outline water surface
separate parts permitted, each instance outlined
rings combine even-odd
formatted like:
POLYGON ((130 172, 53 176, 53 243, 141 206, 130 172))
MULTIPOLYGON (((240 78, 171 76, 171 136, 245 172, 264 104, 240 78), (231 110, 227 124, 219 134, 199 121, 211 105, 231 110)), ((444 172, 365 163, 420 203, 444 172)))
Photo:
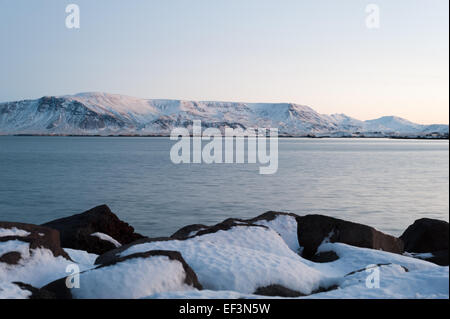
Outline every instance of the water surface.
POLYGON ((324 214, 371 225, 385 232, 398 235, 417 218, 426 217, 448 220, 449 208, 449 142, 444 141, 369 139, 279 139, 279 169, 275 175, 259 175, 258 164, 172 164, 169 154, 173 142, 167 138, 77 137, 0 137, 0 220, 40 223, 81 212, 100 204, 108 204, 119 217, 134 226, 137 231, 149 236, 166 236, 185 225, 195 223, 212 224, 229 217, 253 217, 269 210, 285 211, 300 214, 324 214))

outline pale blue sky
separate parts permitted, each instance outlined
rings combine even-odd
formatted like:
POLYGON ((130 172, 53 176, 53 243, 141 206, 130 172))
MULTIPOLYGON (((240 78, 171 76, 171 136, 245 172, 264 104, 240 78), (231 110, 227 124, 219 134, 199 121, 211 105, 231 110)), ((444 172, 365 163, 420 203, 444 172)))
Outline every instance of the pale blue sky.
POLYGON ((257 102, 292 102, 309 105, 321 113, 344 113, 362 120, 388 115, 401 116, 420 123, 448 123, 449 99, 449 33, 448 0, 384 0, 376 1, 346 0, 189 0, 32 0, 0 0, 0 101, 35 98, 45 95, 59 95, 90 91, 117 93, 146 98, 161 98, 257 102), (65 6, 71 3, 79 4, 81 12, 81 29, 71 31, 65 27, 65 6), (367 29, 365 6, 370 3, 378 4, 381 10, 381 29, 367 29))

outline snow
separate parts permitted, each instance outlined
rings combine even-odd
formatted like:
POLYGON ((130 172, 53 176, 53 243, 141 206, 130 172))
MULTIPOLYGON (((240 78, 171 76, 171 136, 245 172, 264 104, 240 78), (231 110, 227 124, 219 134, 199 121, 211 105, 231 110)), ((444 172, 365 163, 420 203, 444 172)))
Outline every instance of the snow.
POLYGON ((178 291, 158 293, 147 296, 142 299, 237 299, 244 298, 248 299, 257 298, 266 298, 268 297, 248 294, 243 294, 238 292, 222 290, 223 291, 203 290, 192 290, 180 292, 178 291))
POLYGON ((121 253, 122 257, 135 253, 158 249, 180 251, 186 261, 196 273, 200 282, 205 289, 216 290, 227 290, 250 294, 258 288, 274 284, 278 284, 305 294, 308 294, 322 286, 328 286, 334 283, 333 279, 308 266, 305 260, 290 249, 282 239, 274 230, 261 227, 236 226, 229 230, 204 235, 181 241, 177 240, 145 243, 133 246, 121 253))
MULTIPOLYGON (((338 298, 357 299, 361 298, 376 299, 405 298, 442 298, 447 299, 449 295, 449 267, 444 267, 408 257, 380 251, 363 248, 354 247, 339 243, 321 245, 320 251, 327 251, 332 250, 340 254, 340 259, 330 263, 318 263, 308 262, 310 267, 336 278, 339 288, 325 292, 319 293, 304 297, 298 299, 309 298, 331 299, 338 298), (370 272, 366 272, 366 267, 372 270, 375 268, 379 270, 380 280, 380 288, 371 288, 365 285, 370 272), (388 264, 377 267, 374 265, 384 263, 388 264), (349 275, 350 271, 355 273, 349 275), (407 272, 404 267, 408 268, 407 272)), ((211 299, 236 298, 268 298, 264 296, 259 296, 249 293, 245 293, 228 290, 207 290, 203 291, 179 292, 162 293, 148 296, 148 298, 194 298, 199 299, 206 298, 211 299)))
POLYGON ((0 242, 0 256, 9 252, 18 252, 23 256, 27 256, 29 253, 29 243, 24 242, 19 240, 11 240, 4 242, 0 242))
POLYGON ((434 257, 433 253, 418 253, 404 252, 403 255, 406 256, 422 259, 429 259, 434 257))
POLYGON ((183 123, 188 123, 194 120, 201 120, 205 124, 213 124, 222 123, 221 129, 237 122, 246 128, 267 127, 278 128, 280 134, 303 136, 309 134, 335 134, 344 136, 356 132, 375 132, 414 133, 433 132, 448 133, 448 125, 419 125, 397 117, 385 117, 368 121, 359 121, 343 114, 323 115, 307 106, 290 103, 248 103, 209 101, 195 101, 152 99, 144 99, 116 94, 93 92, 60 96, 56 107, 46 107, 38 100, 30 100, 4 103, 0 103, 0 134, 16 134, 20 133, 43 134, 169 134, 171 129, 183 123), (105 123, 96 127, 86 127, 86 123, 105 123))
POLYGON ((294 252, 299 248, 294 239, 296 228, 295 218, 281 215, 271 221, 258 221, 258 223, 273 228, 269 230, 261 228, 238 226, 228 230, 196 237, 182 241, 153 242, 133 246, 123 252, 122 256, 151 249, 168 249, 179 250, 197 274, 200 282, 204 287, 205 291, 167 292, 150 295, 146 298, 268 298, 254 295, 255 288, 276 284, 305 293, 311 292, 320 285, 324 288, 336 283, 340 288, 300 298, 448 298, 448 267, 442 267, 426 261, 384 251, 350 246, 342 243, 329 243, 325 241, 319 248, 318 252, 333 251, 339 256, 338 260, 327 263, 315 263, 304 259, 294 252), (369 265, 388 264, 379 266, 380 276, 380 288, 367 288, 366 281, 368 274, 365 270, 369 265), (291 244, 284 243, 283 238, 291 244))
POLYGON ((366 266, 374 264, 381 264, 392 263, 406 267, 409 271, 433 269, 440 266, 426 261, 398 254, 365 248, 356 247, 341 243, 323 243, 318 247, 318 252, 334 251, 340 258, 330 263, 316 263, 313 267, 318 270, 334 276, 343 276, 353 271, 365 268, 366 266))
POLYGON ((275 231, 279 234, 290 249, 297 253, 300 252, 301 248, 298 243, 297 228, 297 222, 294 216, 287 215, 279 215, 274 219, 270 221, 262 220, 255 222, 255 224, 260 225, 267 226, 275 231))
POLYGON ((80 287, 71 290, 73 297, 79 299, 115 299, 142 298, 152 294, 170 291, 183 291, 195 289, 184 282, 186 274, 181 263, 176 260, 171 260, 166 256, 155 256, 148 258, 133 258, 110 266, 102 267, 85 272, 80 275, 80 287))
POLYGON ((405 133, 412 133, 424 131, 424 126, 417 124, 411 122, 402 118, 397 117, 393 116, 385 116, 377 119, 365 121, 364 127, 366 131, 393 131, 405 133))
POLYGON ((94 266, 95 261, 98 257, 98 255, 97 254, 89 253, 85 251, 66 248, 64 248, 64 250, 74 262, 87 266, 85 268, 89 266, 94 266))
MULTIPOLYGON (((16 250, 22 257, 17 266, 0 263, 0 298, 28 298, 31 293, 11 283, 16 281, 23 282, 39 288, 55 280, 68 276, 67 266, 77 264, 80 272, 80 287, 70 290, 75 298, 228 298, 268 298, 264 296, 253 295, 257 288, 277 284, 305 294, 311 294, 320 287, 325 288, 337 285, 336 289, 299 298, 368 298, 372 299, 409 298, 449 298, 449 267, 440 266, 418 258, 413 258, 411 254, 400 255, 378 250, 356 247, 341 243, 331 243, 325 240, 318 248, 319 252, 334 251, 340 258, 326 263, 315 263, 301 257, 297 252, 301 249, 297 241, 297 225, 294 216, 279 215, 271 221, 261 220, 256 222, 259 226, 238 225, 229 229, 181 240, 158 241, 134 245, 119 253, 120 258, 136 253, 159 249, 179 251, 185 260, 194 271, 205 290, 200 291, 185 283, 186 274, 181 263, 165 256, 135 257, 107 266, 99 267, 94 264, 97 255, 74 249, 65 249, 73 261, 61 257, 54 257, 50 250, 42 248, 30 249, 30 244, 17 239, 0 243, 0 255, 16 250), (379 287, 367 285, 367 281, 371 274, 379 274, 379 287)), ((430 254, 413 255, 424 258, 430 254)))
POLYGON ((30 297, 31 296, 31 292, 27 290, 23 290, 16 285, 12 283, 8 282, 0 281, 0 299, 26 299, 30 297))
POLYGON ((116 240, 110 236, 106 234, 99 232, 95 232, 97 233, 92 233, 91 236, 93 236, 105 241, 107 241, 111 243, 117 248, 121 246, 121 244, 116 240))
MULTIPOLYGON (((0 242, 0 256, 5 253, 15 251, 20 253, 22 257, 17 265, 11 265, 4 263, 0 263, 0 282, 23 282, 38 288, 42 287, 48 283, 68 275, 66 271, 66 267, 74 263, 61 256, 55 257, 51 251, 45 248, 29 249, 29 243, 24 242, 17 240, 12 240, 5 242, 0 242)), ((92 268, 93 264, 82 264, 78 264, 81 271, 92 268)))
MULTIPOLYGON (((303 297, 289 299, 425 299, 448 299, 449 295, 449 267, 438 267, 431 269, 412 272, 406 272, 400 265, 393 265, 383 265, 378 268, 380 276, 380 283, 379 288, 370 288, 366 286, 366 282, 368 274, 365 270, 343 278, 340 283, 340 287, 336 289, 303 297)), ((251 294, 245 294, 233 291, 221 290, 223 291, 204 290, 200 291, 168 292, 150 295, 145 298, 152 299, 238 299, 242 298, 249 299, 266 299, 268 298, 279 299, 282 297, 270 297, 251 294)))
POLYGON ((31 234, 30 233, 24 230, 13 227, 14 228, 10 228, 4 229, 6 228, 0 228, 0 237, 13 236, 25 237, 31 234))
POLYGON ((366 286, 366 282, 368 273, 364 271, 358 272, 349 276, 344 278, 338 289, 305 297, 308 298, 332 298, 371 299, 414 299, 418 298, 449 299, 449 267, 434 267, 430 269, 405 272, 405 269, 398 265, 393 264, 391 265, 385 265, 378 267, 380 279, 379 288, 376 287, 370 288, 366 286))

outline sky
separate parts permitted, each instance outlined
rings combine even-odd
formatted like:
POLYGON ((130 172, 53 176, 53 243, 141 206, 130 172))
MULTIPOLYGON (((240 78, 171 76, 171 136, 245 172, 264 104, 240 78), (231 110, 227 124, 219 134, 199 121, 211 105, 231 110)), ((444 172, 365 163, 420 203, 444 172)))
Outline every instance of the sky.
POLYGON ((36 98, 46 95, 61 95, 95 91, 123 94, 144 98, 155 98, 252 102, 289 102, 307 105, 324 114, 343 113, 361 120, 373 119, 386 115, 396 115, 421 124, 449 123, 449 0, 313 0, 94 0, 0 0, 0 102, 36 98), (66 28, 66 6, 73 3, 80 7, 80 29, 66 28), (379 7, 379 28, 368 28, 366 6, 371 3, 379 7))

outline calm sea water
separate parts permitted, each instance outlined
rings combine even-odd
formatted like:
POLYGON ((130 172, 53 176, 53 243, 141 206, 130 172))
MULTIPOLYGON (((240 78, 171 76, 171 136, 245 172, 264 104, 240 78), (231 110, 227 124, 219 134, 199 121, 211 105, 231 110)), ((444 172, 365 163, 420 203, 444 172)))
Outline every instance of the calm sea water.
POLYGON ((36 137, 0 137, 0 220, 39 223, 74 214, 105 203, 122 219, 134 226, 137 231, 149 236, 162 236, 169 235, 184 225, 195 223, 212 224, 229 217, 252 217, 269 210, 285 211, 300 214, 324 214, 371 225, 385 232, 398 235, 417 218, 426 217, 449 220, 449 141, 427 141, 372 139, 280 139, 279 144, 279 169, 275 175, 260 175, 257 164, 173 164, 168 154, 174 142, 166 138, 36 137))

